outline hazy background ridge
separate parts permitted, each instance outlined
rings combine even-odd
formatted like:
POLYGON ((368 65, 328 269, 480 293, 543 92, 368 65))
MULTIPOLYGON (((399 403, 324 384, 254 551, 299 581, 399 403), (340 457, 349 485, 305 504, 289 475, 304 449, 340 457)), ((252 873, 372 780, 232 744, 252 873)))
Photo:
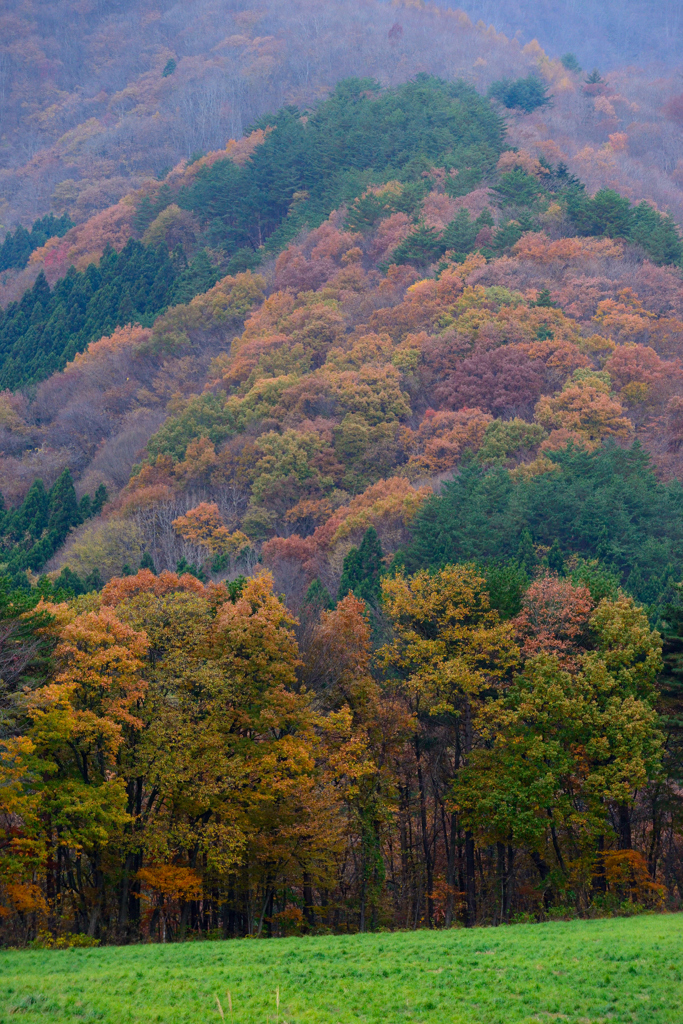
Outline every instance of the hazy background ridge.
POLYGON ((476 22, 479 18, 511 37, 518 33, 520 40, 526 43, 535 37, 550 55, 573 52, 588 70, 597 65, 603 71, 634 62, 643 67, 657 62, 675 66, 681 64, 681 46, 683 42, 683 3, 678 0, 547 0, 445 0, 444 6, 462 9, 476 22))
MULTIPOLYGON (((540 74, 548 86, 554 104, 528 116, 510 110, 511 144, 543 151, 549 159, 565 160, 590 188, 615 187, 635 201, 645 197, 683 222, 680 184, 683 179, 683 82, 676 66, 683 16, 682 0, 607 0, 596 5, 577 0, 445 0, 442 5, 413 0, 271 0, 257 7, 248 0, 196 0, 180 3, 156 0, 6 0, 0 6, 0 233, 54 210, 82 223, 191 155, 223 148, 229 138, 239 138, 256 117, 289 103, 305 108, 324 98, 339 80, 352 75, 370 75, 389 87, 424 71, 452 80, 462 76, 483 94, 495 79, 540 74), (573 50, 587 72, 596 65, 608 79, 600 96, 585 92, 584 73, 566 73, 556 57, 573 50)), ((0 291, 0 306, 30 282, 21 280, 11 294, 0 291)))

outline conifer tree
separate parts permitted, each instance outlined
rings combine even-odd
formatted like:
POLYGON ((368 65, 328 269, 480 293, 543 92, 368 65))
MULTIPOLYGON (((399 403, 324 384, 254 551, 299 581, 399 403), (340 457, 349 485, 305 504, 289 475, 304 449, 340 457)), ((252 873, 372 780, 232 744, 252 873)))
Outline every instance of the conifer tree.
POLYGON ((548 567, 551 571, 556 572, 560 575, 564 575, 564 560, 561 548, 556 537, 548 553, 547 560, 548 567))
POLYGON ((517 552, 517 561, 522 568, 531 576, 537 563, 536 555, 531 534, 527 527, 522 532, 519 545, 517 552))
POLYGON ((50 492, 50 511, 48 523, 48 529, 52 540, 55 545, 61 543, 72 527, 79 525, 82 520, 74 486, 70 471, 65 469, 56 482, 50 492))
POLYGON ((22 505, 15 516, 15 526, 14 535, 18 539, 25 530, 30 536, 36 539, 40 536, 48 523, 50 500, 44 486, 42 479, 38 478, 31 485, 22 505))
POLYGON ((156 570, 154 562, 151 555, 148 551, 144 551, 140 563, 140 569, 147 569, 156 575, 156 570))
POLYGON ((381 544, 375 528, 371 526, 366 532, 359 548, 352 548, 345 558, 339 590, 339 597, 343 598, 350 592, 374 606, 378 603, 380 592, 380 576, 383 565, 383 554, 381 544))
POLYGON ((92 500, 92 516, 100 515, 99 514, 106 503, 108 499, 107 487, 101 483, 96 490, 92 500))

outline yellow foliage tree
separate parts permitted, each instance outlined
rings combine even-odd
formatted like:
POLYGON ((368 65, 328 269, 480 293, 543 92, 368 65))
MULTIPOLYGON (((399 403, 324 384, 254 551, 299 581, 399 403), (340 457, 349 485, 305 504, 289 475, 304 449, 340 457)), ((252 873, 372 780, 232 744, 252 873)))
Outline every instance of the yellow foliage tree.
POLYGON ((215 503, 203 502, 183 515, 173 520, 172 526, 176 533, 191 543, 205 547, 213 554, 220 553, 236 554, 250 545, 249 538, 240 531, 230 532, 225 526, 218 507, 215 503))
POLYGON ((628 437, 632 432, 632 423, 624 416, 621 404, 611 396, 611 383, 608 374, 579 369, 575 372, 559 394, 539 399, 535 411, 535 420, 550 431, 550 436, 544 444, 546 449, 561 446, 571 439, 590 448, 595 447, 606 437, 628 437))

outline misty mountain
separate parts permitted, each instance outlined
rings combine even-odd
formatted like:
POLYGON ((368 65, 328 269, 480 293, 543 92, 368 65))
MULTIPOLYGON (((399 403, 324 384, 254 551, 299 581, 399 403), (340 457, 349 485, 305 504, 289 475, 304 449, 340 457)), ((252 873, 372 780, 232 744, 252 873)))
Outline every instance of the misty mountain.
POLYGON ((525 43, 535 38, 553 56, 573 52, 588 71, 596 66, 604 71, 624 64, 647 65, 658 62, 673 66, 681 64, 681 35, 683 31, 683 4, 678 0, 601 0, 597 3, 586 0, 457 0, 448 0, 447 6, 464 10, 475 22, 480 19, 511 36, 517 35, 525 43))

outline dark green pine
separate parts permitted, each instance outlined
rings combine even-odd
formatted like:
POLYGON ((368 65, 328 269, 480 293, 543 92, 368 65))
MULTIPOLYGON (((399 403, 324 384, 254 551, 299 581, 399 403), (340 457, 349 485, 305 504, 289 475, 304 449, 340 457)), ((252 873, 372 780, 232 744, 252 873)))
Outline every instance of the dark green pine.
POLYGON ((378 604, 380 593, 380 579, 383 566, 383 554, 380 540, 374 527, 370 527, 366 532, 359 548, 352 548, 348 553, 344 561, 342 576, 339 588, 339 597, 342 598, 351 592, 374 607, 378 604))
POLYGON ((48 525, 48 532, 55 546, 62 543, 71 528, 80 524, 81 520, 79 505, 70 471, 65 469, 53 486, 50 492, 50 511, 48 525))

